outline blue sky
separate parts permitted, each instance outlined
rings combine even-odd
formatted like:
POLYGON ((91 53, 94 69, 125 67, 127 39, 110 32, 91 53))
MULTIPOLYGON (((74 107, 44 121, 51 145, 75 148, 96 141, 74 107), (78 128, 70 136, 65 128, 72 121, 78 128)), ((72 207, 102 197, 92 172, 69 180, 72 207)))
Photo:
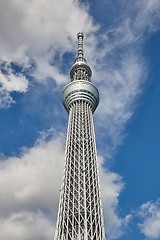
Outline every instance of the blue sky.
POLYGON ((145 240, 160 239, 160 190, 159 186, 160 178, 160 147, 159 143, 160 135, 160 112, 159 108, 160 96, 160 16, 160 2, 156 0, 115 1, 107 0, 96 1, 48 0, 32 0, 28 1, 20 0, 2 0, 0 4, 0 115, 1 122, 0 127, 0 232, 0 240, 40 240, 48 240, 53 238, 57 214, 60 187, 63 169, 65 141, 68 116, 62 105, 61 96, 64 87, 69 81, 69 70, 76 56, 77 46, 76 33, 81 31, 85 34, 84 45, 85 56, 93 72, 92 80, 99 90, 100 94, 100 103, 94 115, 95 128, 101 185, 106 236, 108 240, 116 239, 121 240, 145 240))

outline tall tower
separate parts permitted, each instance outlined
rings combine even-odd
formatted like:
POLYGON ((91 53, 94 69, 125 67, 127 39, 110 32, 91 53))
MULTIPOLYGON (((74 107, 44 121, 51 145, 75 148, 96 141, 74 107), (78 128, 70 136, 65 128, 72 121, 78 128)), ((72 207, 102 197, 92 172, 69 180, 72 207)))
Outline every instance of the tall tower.
POLYGON ((55 235, 55 240, 105 240, 103 221, 101 202, 100 196, 99 181, 97 165, 97 160, 95 139, 93 121, 93 114, 99 102, 99 93, 96 87, 91 82, 91 78, 92 72, 83 55, 83 33, 77 33, 78 41, 78 55, 75 62, 72 67, 70 73, 71 82, 64 89, 62 98, 64 106, 69 114, 68 130, 67 135, 65 158, 65 165, 60 196, 60 201, 59 206, 57 223, 55 235))

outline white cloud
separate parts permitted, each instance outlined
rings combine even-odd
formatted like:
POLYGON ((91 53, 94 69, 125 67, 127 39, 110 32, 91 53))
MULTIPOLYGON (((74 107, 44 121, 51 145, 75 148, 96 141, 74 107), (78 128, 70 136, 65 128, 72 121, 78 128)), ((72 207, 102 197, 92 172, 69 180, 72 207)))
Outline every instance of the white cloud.
POLYGON ((156 240, 160 239, 160 199, 156 199, 158 200, 155 202, 150 201, 146 203, 141 206, 138 214, 141 219, 141 223, 138 224, 139 228, 140 228, 141 232, 142 233, 149 239, 158 239, 156 240))
MULTIPOLYGON (((105 170, 102 167, 100 167, 100 184, 101 194, 103 206, 103 210, 105 223, 107 239, 109 240, 114 239, 116 239, 122 235, 124 230, 127 226, 131 220, 132 216, 129 214, 123 218, 120 217, 118 211, 119 200, 119 196, 122 191, 124 187, 124 183, 120 175, 116 173, 105 170)), ((99 160, 100 166, 101 166, 102 162, 104 161, 102 157, 99 156, 99 160)))
POLYGON ((138 15, 134 24, 136 28, 140 30, 148 28, 149 32, 151 32, 158 31, 160 28, 160 19, 159 14, 160 8, 160 4, 159 0, 141 0, 143 1, 138 1, 136 2, 136 6, 138 11, 138 15))
POLYGON ((21 74, 14 74, 11 70, 7 75, 3 74, 0 71, 0 80, 1 88, 5 91, 10 92, 14 91, 19 92, 26 92, 28 87, 28 82, 26 78, 26 77, 21 74))
POLYGON ((22 239, 26 240, 41 239, 49 240, 53 237, 54 227, 57 212, 59 193, 62 175, 64 153, 62 136, 59 136, 55 139, 51 139, 48 143, 44 139, 44 133, 42 137, 31 149, 22 148, 22 154, 18 157, 9 157, 5 159, 5 156, 0 162, 0 189, 1 193, 0 198, 0 233, 1 231, 0 239, 10 240, 11 236, 14 240, 22 239))
MULTIPOLYGON (((4 155, 0 163, 0 189, 1 193, 0 200, 0 210, 1 214, 0 219, 0 230, 1 234, 0 239, 9 240, 11 237, 16 240, 21 239, 33 240, 34 239, 43 239, 48 240, 53 236, 57 214, 57 210, 59 198, 59 191, 61 183, 64 161, 64 140, 62 140, 63 136, 60 134, 54 139, 49 139, 53 131, 50 130, 46 132, 42 132, 41 137, 33 147, 29 149, 27 148, 22 149, 22 154, 18 157, 9 157, 5 159, 4 155)), ((121 228, 124 228, 127 223, 129 217, 122 219, 118 216, 118 197, 123 188, 123 183, 121 178, 118 174, 110 172, 104 172, 100 166, 101 185, 104 214, 106 222, 108 239, 113 239, 122 234, 121 228)))
POLYGON ((1 92, 1 88, 0 90, 0 108, 9 108, 11 104, 16 103, 14 101, 8 92, 3 90, 1 92))
POLYGON ((60 187, 61 178, 59 173, 63 165, 63 148, 61 143, 61 139, 60 137, 47 143, 43 141, 39 141, 33 148, 29 149, 24 149, 22 155, 19 157, 10 157, 0 162, 0 170, 1 174, 0 185, 0 189, 3 190, 3 194, 1 196, 1 203, 0 208, 1 216, 6 215, 13 209, 18 211, 22 208, 30 210, 35 207, 44 208, 49 208, 57 205, 58 190, 56 196, 55 193, 59 185, 60 187), (55 190, 51 191, 52 187, 55 190), (59 171, 56 170, 59 169, 59 171))
POLYGON ((159 9, 160 5, 159 1, 149 1, 137 1, 133 4, 133 8, 127 8, 125 13, 125 10, 121 12, 120 23, 117 21, 116 25, 108 29, 105 33, 93 36, 86 40, 86 55, 89 63, 91 63, 91 67, 93 71, 93 80, 95 81, 100 93, 100 103, 96 113, 97 123, 99 127, 99 132, 102 137, 109 139, 111 147, 106 146, 108 158, 112 157, 119 144, 121 144, 125 136, 125 128, 126 124, 131 118, 135 112, 135 111, 139 97, 145 88, 145 83, 149 70, 146 59, 142 55, 141 47, 146 35, 143 34, 149 30, 149 32, 157 30, 159 26, 158 21, 157 9, 159 9), (155 23, 155 28, 149 27, 150 23, 155 23), (141 24, 140 22, 142 19, 148 19, 141 24))
MULTIPOLYGON (((111 151, 110 158, 113 156, 113 153, 119 144, 123 141, 126 123, 130 120, 135 110, 136 102, 138 98, 142 92, 147 73, 143 61, 139 55, 139 59, 135 53, 127 53, 119 58, 118 66, 113 66, 114 63, 109 64, 109 66, 106 65, 106 70, 102 69, 100 77, 101 81, 98 85, 98 88, 100 92, 100 103, 96 113, 97 122, 99 129, 106 128, 105 134, 111 141, 111 149, 108 151, 111 151)), ((100 130, 100 135, 105 131, 100 130)), ((96 78, 98 75, 96 72, 96 78)))
POLYGON ((53 224, 51 220, 45 216, 44 215, 41 211, 36 212, 38 213, 30 212, 23 212, 11 214, 8 218, 4 219, 0 219, 0 226, 1 232, 0 239, 3 240, 11 240, 9 239, 16 240, 32 240, 39 239, 48 240, 53 238, 53 224))
POLYGON ((0 61, 0 101, 0 108, 8 108, 11 104, 15 103, 13 99, 10 94, 12 92, 16 92, 23 93, 27 91, 28 89, 28 81, 23 73, 17 73, 12 69, 11 64, 0 61))
MULTIPOLYGON (((35 74, 37 69, 44 75, 44 71, 46 73, 45 77, 51 76, 50 77, 54 78, 54 71, 45 71, 45 67, 48 69, 47 63, 49 66, 58 50, 62 56, 64 52, 73 50, 73 44, 75 41, 75 36, 77 32, 83 29, 87 32, 91 32, 96 30, 96 26, 93 25, 92 18, 88 15, 87 10, 83 4, 79 5, 78 1, 68 0, 59 1, 45 0, 40 1, 36 0, 24 1, 3 0, 1 3, 0 13, 2 20, 0 25, 0 29, 2 36, 0 40, 0 50, 1 58, 5 61, 11 62, 12 61, 18 62, 18 64, 29 64, 30 61, 34 61, 36 65, 35 74)), ((55 63, 56 70, 59 71, 59 70, 55 63)), ((58 78, 54 80, 58 82, 58 78)))
MULTIPOLYGON (((64 52, 75 50, 76 32, 85 30, 85 34, 90 33, 86 39, 86 54, 87 58, 91 63, 97 74, 95 78, 99 79, 100 73, 103 77, 102 73, 106 68, 105 75, 108 70, 102 63, 107 54, 110 53, 118 47, 130 44, 136 40, 140 32, 142 32, 151 22, 153 26, 158 26, 158 17, 157 13, 159 8, 159 1, 146 1, 141 1, 141 5, 138 1, 132 6, 137 12, 136 20, 133 27, 133 16, 124 16, 124 19, 120 25, 108 30, 106 34, 100 34, 97 36, 91 33, 96 33, 98 26, 89 15, 87 7, 78 1, 69 0, 61 1, 44 0, 40 1, 36 0, 24 1, 2 0, 0 4, 0 13, 1 17, 0 30, 1 34, 0 43, 0 51, 1 59, 9 63, 11 62, 15 62, 26 69, 30 69, 30 74, 40 81, 45 82, 47 78, 52 78, 59 84, 66 82, 68 77, 63 74, 61 70, 62 59, 64 52), (102 44, 101 51, 96 52, 96 46, 102 44), (30 67, 33 62, 35 67, 31 70, 30 67), (102 67, 98 71, 99 65, 102 65, 104 67, 102 72, 102 67), (57 62, 57 52, 59 55, 59 60, 57 62), (109 36, 111 32, 112 37, 109 36)), ((20 75, 18 84, 22 81, 21 86, 24 82, 24 75, 22 80, 20 75)), ((17 76, 12 73, 13 82, 17 76)), ((12 86, 10 83, 10 92, 12 86)), ((100 76, 100 82, 102 79, 100 76)), ((15 91, 13 85, 13 91, 15 91)))
MULTIPOLYGON (((0 60, 9 64, 13 62, 21 66, 22 70, 28 70, 29 75, 34 77, 37 81, 44 82, 49 78, 54 79, 59 84, 66 82, 67 78, 60 69, 62 61, 63 55, 66 52, 71 52, 75 46, 75 37, 77 32, 85 29, 85 33, 96 31, 97 27, 93 22, 87 11, 87 7, 76 0, 54 0, 56 1, 48 0, 32 0, 28 1, 22 0, 2 0, 0 4, 0 17, 1 15, 0 28, 1 35, 0 42, 0 60)), ((7 90, 2 89, 1 91, 19 91, 19 89, 26 89, 27 81, 24 76, 20 74, 18 75, 13 72, 7 76, 2 72, 0 76, 0 80, 6 89, 7 90)), ((1 107, 5 107, 5 104, 1 104, 1 107)))

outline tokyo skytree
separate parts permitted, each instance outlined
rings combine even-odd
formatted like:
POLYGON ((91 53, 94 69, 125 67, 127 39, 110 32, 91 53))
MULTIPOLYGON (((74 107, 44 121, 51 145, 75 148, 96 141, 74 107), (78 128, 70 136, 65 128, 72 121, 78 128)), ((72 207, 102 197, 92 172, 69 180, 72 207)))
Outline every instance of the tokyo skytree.
POLYGON ((68 127, 66 144, 65 159, 65 164, 64 171, 60 193, 60 198, 57 223, 54 240, 105 240, 104 228, 102 210, 100 195, 96 148, 93 121, 93 114, 99 103, 99 93, 96 87, 91 82, 91 78, 92 72, 84 57, 83 50, 83 33, 77 33, 78 41, 78 54, 74 64, 71 66, 70 74, 71 82, 64 88, 62 99, 64 105, 69 115, 68 127))

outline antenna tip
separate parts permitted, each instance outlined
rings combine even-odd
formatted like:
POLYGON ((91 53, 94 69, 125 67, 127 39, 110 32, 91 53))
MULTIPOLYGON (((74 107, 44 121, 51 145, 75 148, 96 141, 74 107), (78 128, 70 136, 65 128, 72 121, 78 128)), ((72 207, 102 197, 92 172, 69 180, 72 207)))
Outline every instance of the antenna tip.
POLYGON ((82 32, 80 32, 78 33, 77 34, 78 39, 80 37, 82 37, 83 39, 84 35, 82 32))

